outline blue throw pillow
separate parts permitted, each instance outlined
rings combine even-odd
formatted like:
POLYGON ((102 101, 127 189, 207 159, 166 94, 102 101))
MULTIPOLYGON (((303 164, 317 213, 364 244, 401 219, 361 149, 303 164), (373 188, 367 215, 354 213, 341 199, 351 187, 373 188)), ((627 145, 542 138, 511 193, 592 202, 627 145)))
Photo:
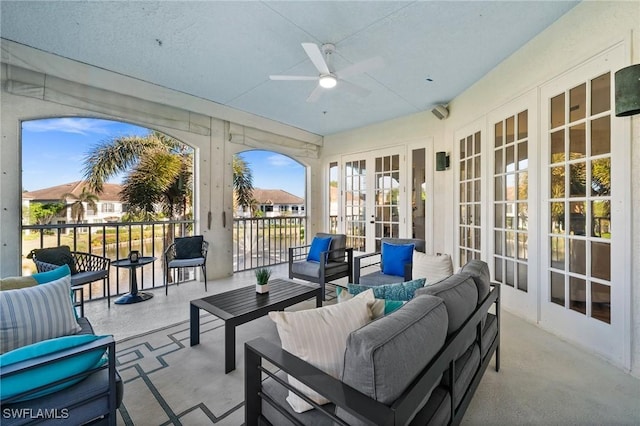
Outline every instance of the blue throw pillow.
POLYGON ((382 264, 382 271, 384 274, 404 277, 405 274, 404 269, 406 263, 412 263, 412 258, 415 245, 413 244, 391 244, 383 241, 381 254, 382 264))
MULTIPOLYGON (((103 365, 107 360, 103 357, 106 349, 101 348, 57 361, 16 374, 3 379, 0 391, 0 399, 5 399, 72 376, 103 365)), ((0 365, 6 366, 38 357, 55 353, 63 350, 82 346, 104 337, 89 334, 67 336, 46 340, 15 349, 0 356, 0 365)), ((16 401, 26 401, 56 392, 83 380, 83 376, 23 397, 16 401)))
POLYGON ((399 301, 407 301, 413 298, 416 290, 423 287, 426 280, 423 278, 401 283, 373 286, 368 286, 357 284, 348 284, 348 290, 350 294, 354 295, 372 288, 376 299, 381 299, 399 301))
POLYGON ((314 237, 310 248, 307 257, 307 261, 311 261, 320 262, 320 256, 322 252, 328 251, 331 243, 332 237, 321 238, 323 237, 314 237))
POLYGON ((51 282, 59 279, 67 275, 70 275, 71 273, 69 266, 66 264, 55 269, 50 271, 37 273, 31 276, 36 280, 38 284, 43 284, 51 282))

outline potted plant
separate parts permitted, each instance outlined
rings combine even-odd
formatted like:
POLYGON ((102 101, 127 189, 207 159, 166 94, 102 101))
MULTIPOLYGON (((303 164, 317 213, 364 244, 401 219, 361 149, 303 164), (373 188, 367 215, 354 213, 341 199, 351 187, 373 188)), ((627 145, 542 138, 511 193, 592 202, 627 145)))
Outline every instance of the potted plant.
POLYGON ((262 267, 255 270, 256 282, 256 293, 267 293, 269 290, 268 282, 271 274, 271 269, 262 267))

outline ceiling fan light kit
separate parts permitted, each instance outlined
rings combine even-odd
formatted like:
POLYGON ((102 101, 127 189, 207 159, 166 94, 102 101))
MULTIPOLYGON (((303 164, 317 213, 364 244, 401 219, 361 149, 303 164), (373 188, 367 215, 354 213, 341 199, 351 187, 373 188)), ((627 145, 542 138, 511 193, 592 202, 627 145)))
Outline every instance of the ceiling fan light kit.
POLYGON ((320 76, 319 81, 319 85, 324 88, 329 89, 335 87, 337 84, 337 80, 333 75, 329 74, 330 75, 324 75, 320 76))
POLYGON ((351 65, 341 70, 333 70, 332 57, 336 50, 335 45, 326 43, 320 46, 314 43, 302 43, 302 46, 310 60, 319 73, 317 76, 283 75, 269 75, 270 80, 289 81, 294 81, 317 80, 318 84, 308 97, 306 102, 315 102, 322 94, 324 89, 330 89, 336 87, 339 79, 341 89, 360 97, 368 96, 370 91, 345 79, 353 76, 367 72, 372 69, 380 67, 384 65, 382 58, 378 57, 371 58, 351 65))

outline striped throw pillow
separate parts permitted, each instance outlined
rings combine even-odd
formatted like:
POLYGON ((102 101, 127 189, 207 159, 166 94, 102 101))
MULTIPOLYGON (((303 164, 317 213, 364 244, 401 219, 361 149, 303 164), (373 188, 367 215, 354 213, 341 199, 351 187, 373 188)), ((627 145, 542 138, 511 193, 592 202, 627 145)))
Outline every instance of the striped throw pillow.
MULTIPOLYGON (((371 321, 371 305, 375 301, 372 290, 369 294, 337 304, 309 310, 289 312, 270 312, 269 316, 276 324, 281 341, 283 349, 306 361, 336 378, 342 373, 347 338, 350 333, 371 321)), ((289 383, 319 404, 325 404, 329 401, 295 379, 289 375, 289 383)), ((293 410, 300 413, 314 408, 290 390, 287 400, 293 410)))
POLYGON ((0 353, 5 353, 14 349, 48 339, 75 334, 81 329, 76 320, 71 302, 70 293, 71 280, 69 274, 59 279, 46 284, 22 289, 4 291, 0 292, 0 353))

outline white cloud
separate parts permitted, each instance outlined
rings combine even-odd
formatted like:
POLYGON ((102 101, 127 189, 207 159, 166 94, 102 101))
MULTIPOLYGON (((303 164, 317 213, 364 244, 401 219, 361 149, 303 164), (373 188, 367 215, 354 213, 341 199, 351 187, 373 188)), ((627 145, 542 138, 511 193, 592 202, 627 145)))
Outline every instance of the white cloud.
POLYGON ((271 166, 278 167, 286 167, 299 166, 299 164, 293 160, 288 157, 281 155, 272 155, 268 157, 267 156, 267 161, 271 166))
POLYGON ((102 134, 106 135, 110 133, 109 126, 111 122, 104 120, 85 118, 76 118, 66 117, 64 118, 59 118, 27 121, 23 122, 23 129, 28 131, 37 132, 44 132, 55 131, 69 133, 73 133, 85 135, 90 134, 102 134))

